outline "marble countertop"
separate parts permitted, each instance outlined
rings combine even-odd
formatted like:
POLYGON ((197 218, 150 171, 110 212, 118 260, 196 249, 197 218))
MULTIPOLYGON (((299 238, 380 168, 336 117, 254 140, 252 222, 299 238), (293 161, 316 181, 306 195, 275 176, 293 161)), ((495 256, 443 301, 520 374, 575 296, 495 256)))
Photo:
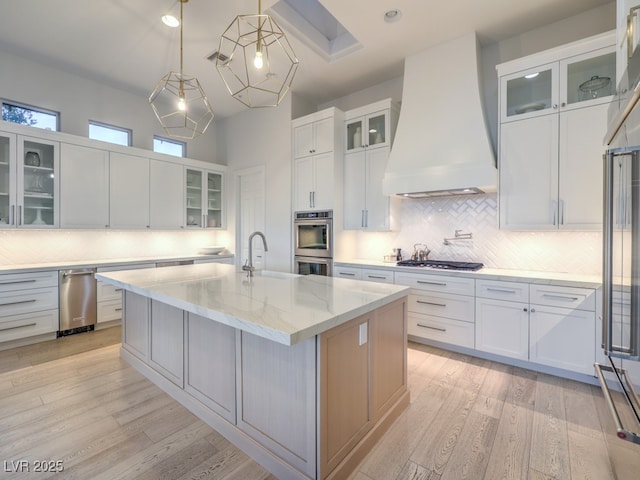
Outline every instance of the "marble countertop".
POLYGON ((426 267, 400 267, 395 264, 381 261, 364 259, 351 259, 343 261, 335 261, 334 265, 361 268, 385 269, 395 271, 427 274, 450 275, 479 279, 509 281, 514 282, 518 281, 538 284, 590 288, 601 288, 602 278, 598 275, 592 275, 563 272, 545 272, 509 269, 483 268, 477 271, 446 270, 426 267))
POLYGON ((212 259, 233 258, 233 254, 219 254, 213 255, 193 254, 195 255, 144 257, 119 258, 115 259, 95 259, 72 261, 65 261, 42 263, 22 264, 0 265, 0 274, 22 273, 38 271, 62 270, 71 268, 108 267, 124 265, 131 265, 153 263, 167 261, 196 260, 205 260, 212 259))
POLYGON ((265 271, 256 271, 254 276, 250 278, 236 266, 212 263, 151 269, 97 273, 96 278, 127 290, 285 345, 292 345, 319 334, 408 294, 409 287, 322 276, 304 275, 265 271))

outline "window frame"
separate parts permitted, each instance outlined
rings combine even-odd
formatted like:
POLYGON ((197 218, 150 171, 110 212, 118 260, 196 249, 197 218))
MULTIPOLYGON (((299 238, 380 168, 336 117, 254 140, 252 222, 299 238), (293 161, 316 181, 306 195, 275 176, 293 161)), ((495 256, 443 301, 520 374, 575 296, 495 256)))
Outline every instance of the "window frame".
POLYGON ((0 106, 4 108, 4 106, 15 107, 41 114, 50 115, 55 118, 55 130, 51 130, 50 128, 38 126, 37 124, 32 125, 5 120, 2 114, 2 120, 16 125, 20 125, 38 128, 45 130, 60 132, 61 118, 60 112, 37 106, 21 102, 17 102, 3 97, 0 101, 0 106))
POLYGON ((132 146, 133 134, 132 130, 127 128, 93 120, 89 120, 88 125, 88 138, 95 140, 101 141, 118 145, 130 147, 132 146), (123 144, 109 141, 98 138, 92 138, 90 133, 91 131, 91 126, 94 126, 118 132, 126 133, 127 137, 127 144, 123 144))
POLYGON ((171 138, 164 137, 157 135, 153 135, 152 144, 152 151, 156 153, 160 153, 162 154, 174 156, 178 158, 187 158, 187 143, 182 141, 170 139, 171 138), (182 154, 183 155, 179 156, 164 152, 160 152, 155 150, 155 145, 156 141, 166 142, 171 144, 178 145, 182 146, 182 154))

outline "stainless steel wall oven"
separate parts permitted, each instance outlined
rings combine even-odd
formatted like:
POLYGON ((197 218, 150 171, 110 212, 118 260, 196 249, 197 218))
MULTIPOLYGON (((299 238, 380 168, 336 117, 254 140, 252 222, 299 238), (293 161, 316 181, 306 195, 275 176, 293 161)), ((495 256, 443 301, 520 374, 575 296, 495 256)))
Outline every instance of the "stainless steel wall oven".
POLYGON ((333 213, 330 209, 323 211, 313 211, 295 212, 294 217, 294 272, 302 274, 314 274, 330 276, 332 272, 333 254, 333 213))

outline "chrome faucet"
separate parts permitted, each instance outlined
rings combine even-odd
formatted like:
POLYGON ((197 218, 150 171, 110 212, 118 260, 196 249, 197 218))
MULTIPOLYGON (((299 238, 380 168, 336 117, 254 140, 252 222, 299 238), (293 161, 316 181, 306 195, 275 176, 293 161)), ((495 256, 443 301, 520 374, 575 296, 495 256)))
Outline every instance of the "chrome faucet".
POLYGON ((249 276, 253 276, 253 272, 255 271, 255 267, 253 265, 253 257, 252 259, 253 254, 252 243, 253 239, 256 235, 261 237, 263 244, 265 253, 268 249, 266 239, 264 234, 260 231, 256 231, 251 233, 248 240, 249 246, 248 244, 249 252, 248 257, 245 263, 242 267, 242 271, 247 271, 249 276))

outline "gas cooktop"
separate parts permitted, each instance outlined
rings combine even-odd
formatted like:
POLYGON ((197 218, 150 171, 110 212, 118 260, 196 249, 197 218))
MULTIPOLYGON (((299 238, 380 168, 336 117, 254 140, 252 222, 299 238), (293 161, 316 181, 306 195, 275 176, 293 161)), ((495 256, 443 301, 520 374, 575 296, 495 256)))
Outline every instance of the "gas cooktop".
POLYGON ((483 263, 467 262, 445 261, 437 260, 405 260, 397 262, 397 266, 423 267, 427 267, 439 269, 475 271, 484 267, 483 263))

